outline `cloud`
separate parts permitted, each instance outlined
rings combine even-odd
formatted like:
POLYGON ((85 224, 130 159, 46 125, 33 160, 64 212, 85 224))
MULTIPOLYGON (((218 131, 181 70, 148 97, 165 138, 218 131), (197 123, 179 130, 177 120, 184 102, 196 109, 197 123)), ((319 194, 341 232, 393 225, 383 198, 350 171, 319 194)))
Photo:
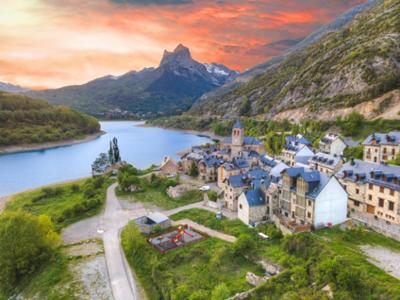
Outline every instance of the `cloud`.
POLYGON ((110 0, 111 2, 119 4, 123 4, 140 5, 176 5, 192 3, 192 0, 110 0))

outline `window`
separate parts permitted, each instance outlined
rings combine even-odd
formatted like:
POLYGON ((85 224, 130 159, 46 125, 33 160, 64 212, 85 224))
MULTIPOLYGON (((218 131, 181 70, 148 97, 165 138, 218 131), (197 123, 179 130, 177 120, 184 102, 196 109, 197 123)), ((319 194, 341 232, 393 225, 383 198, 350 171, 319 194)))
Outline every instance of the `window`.
POLYGON ((369 189, 372 190, 373 190, 373 184, 370 183, 369 185, 369 189))
POLYGON ((374 161, 376 164, 377 161, 377 157, 374 157, 374 161))
POLYGON ((394 194, 394 190, 392 189, 390 189, 390 195, 393 196, 394 194))
POLYGON ((384 207, 384 199, 382 198, 377 199, 379 200, 379 207, 384 207))
POLYGON ((372 201, 372 195, 368 195, 368 200, 372 201))
POLYGON ((354 204, 354 206, 359 207, 360 206, 360 202, 355 200, 353 200, 354 204))
POLYGON ((357 187, 355 190, 356 194, 359 194, 360 191, 357 187))
POLYGON ((392 148, 392 155, 395 155, 395 150, 396 149, 392 148))
POLYGON ((310 200, 308 200, 308 206, 312 206, 312 204, 310 200))
POLYGON ((242 209, 242 204, 241 205, 240 203, 239 208, 242 209))
POLYGON ((309 212, 307 212, 307 217, 310 218, 311 218, 311 213, 309 212))
POLYGON ((394 211, 394 202, 390 201, 388 202, 389 204, 388 206, 389 210, 394 211))
POLYGON ((379 190, 381 193, 384 193, 384 187, 381 186, 379 190))

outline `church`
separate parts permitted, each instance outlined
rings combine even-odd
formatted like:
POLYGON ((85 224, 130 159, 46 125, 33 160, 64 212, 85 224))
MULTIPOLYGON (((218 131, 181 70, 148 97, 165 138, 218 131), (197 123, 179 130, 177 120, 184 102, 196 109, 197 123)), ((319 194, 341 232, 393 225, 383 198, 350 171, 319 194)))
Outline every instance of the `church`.
POLYGON ((262 142, 257 139, 258 138, 245 136, 244 129, 240 121, 241 120, 237 120, 232 128, 232 132, 231 137, 226 138, 221 144, 221 148, 230 151, 230 155, 232 158, 235 157, 242 156, 244 152, 250 153, 251 152, 256 152, 259 154, 265 154, 265 148, 262 142))

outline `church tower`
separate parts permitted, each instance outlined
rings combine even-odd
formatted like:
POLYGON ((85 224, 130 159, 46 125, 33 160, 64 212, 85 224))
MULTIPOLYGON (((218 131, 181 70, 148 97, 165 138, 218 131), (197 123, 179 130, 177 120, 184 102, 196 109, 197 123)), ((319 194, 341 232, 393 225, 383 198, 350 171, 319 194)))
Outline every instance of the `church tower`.
POLYGON ((232 132, 232 146, 242 146, 244 142, 244 130, 239 120, 237 120, 233 127, 232 132))

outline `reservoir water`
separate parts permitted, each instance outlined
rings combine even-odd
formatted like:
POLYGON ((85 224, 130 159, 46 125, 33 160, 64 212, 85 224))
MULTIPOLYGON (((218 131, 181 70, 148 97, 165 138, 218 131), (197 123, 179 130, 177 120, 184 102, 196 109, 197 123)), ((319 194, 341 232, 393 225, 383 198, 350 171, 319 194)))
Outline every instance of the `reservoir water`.
POLYGON ((118 140, 122 159, 139 168, 145 168, 153 164, 159 164, 166 155, 177 158, 176 153, 181 150, 209 142, 208 138, 183 132, 159 128, 137 126, 143 123, 128 121, 108 121, 101 123, 102 130, 107 133, 96 139, 85 143, 42 150, 0 155, 0 196, 8 195, 25 190, 63 181, 89 176, 91 172, 91 164, 100 153, 108 151, 110 140, 115 136, 118 140))

